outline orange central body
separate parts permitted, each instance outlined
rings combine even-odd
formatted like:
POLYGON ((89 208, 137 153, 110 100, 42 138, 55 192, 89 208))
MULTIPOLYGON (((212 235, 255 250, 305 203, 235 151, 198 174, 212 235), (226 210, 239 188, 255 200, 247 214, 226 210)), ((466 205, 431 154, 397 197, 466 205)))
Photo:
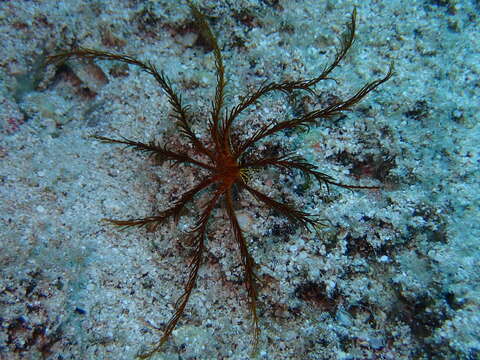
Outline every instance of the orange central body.
POLYGON ((230 153, 227 152, 218 154, 215 163, 215 170, 218 181, 222 183, 225 188, 229 188, 237 181, 241 174, 241 170, 236 161, 230 153))

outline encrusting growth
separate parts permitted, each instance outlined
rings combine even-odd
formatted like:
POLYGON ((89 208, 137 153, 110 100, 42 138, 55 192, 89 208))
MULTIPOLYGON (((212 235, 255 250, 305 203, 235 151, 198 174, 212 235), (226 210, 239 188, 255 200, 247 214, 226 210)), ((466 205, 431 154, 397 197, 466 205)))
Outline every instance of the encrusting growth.
POLYGON ((238 245, 253 326, 254 349, 256 348, 260 331, 257 313, 257 288, 255 284, 254 263, 234 209, 234 190, 249 193, 268 208, 273 209, 291 221, 310 231, 320 224, 315 216, 297 209, 293 205, 277 201, 248 184, 247 172, 251 169, 265 168, 272 166, 290 171, 297 170, 307 177, 312 177, 325 186, 332 185, 349 189, 378 189, 378 187, 349 185, 338 182, 301 157, 289 154, 272 157, 255 157, 251 151, 262 140, 283 130, 316 125, 320 119, 328 119, 349 110, 369 93, 392 77, 392 66, 384 77, 368 83, 349 98, 309 112, 302 116, 284 121, 266 123, 246 139, 240 140, 232 135, 235 131, 235 121, 240 114, 263 97, 272 92, 290 93, 297 90, 313 92, 313 88, 322 80, 330 79, 330 74, 344 58, 354 41, 356 21, 356 9, 352 12, 350 21, 333 60, 318 77, 278 83, 271 82, 246 95, 240 103, 229 110, 223 109, 226 82, 224 64, 218 44, 204 16, 192 2, 188 1, 191 12, 203 37, 213 50, 216 73, 216 87, 208 122, 208 136, 200 139, 191 127, 192 114, 176 92, 167 76, 150 62, 143 62, 131 56, 84 48, 79 48, 59 53, 48 58, 49 63, 61 63, 73 58, 119 61, 136 66, 152 75, 167 97, 173 111, 173 116, 179 128, 179 132, 191 145, 193 154, 174 150, 153 141, 145 143, 124 138, 114 139, 102 136, 92 136, 97 140, 110 144, 119 144, 147 154, 159 161, 170 161, 176 164, 187 164, 204 169, 207 174, 199 183, 186 192, 168 208, 150 217, 119 220, 108 220, 111 224, 121 227, 146 227, 148 231, 153 231, 168 219, 178 221, 183 209, 201 190, 210 189, 211 195, 209 200, 200 210, 200 216, 189 233, 194 249, 188 268, 189 272, 184 291, 175 306, 175 312, 164 329, 162 337, 150 351, 139 355, 140 358, 148 358, 158 351, 171 334, 184 311, 196 282, 205 247, 205 238, 210 215, 218 203, 222 201, 230 222, 234 240, 238 245))

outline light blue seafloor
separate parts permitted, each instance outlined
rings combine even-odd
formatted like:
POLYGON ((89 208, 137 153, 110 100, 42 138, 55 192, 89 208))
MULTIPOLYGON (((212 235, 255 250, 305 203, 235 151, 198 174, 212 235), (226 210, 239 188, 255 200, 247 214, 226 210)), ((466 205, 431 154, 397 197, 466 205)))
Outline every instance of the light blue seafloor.
MULTIPOLYGON (((275 154, 281 143, 340 182, 383 186, 381 191, 326 189, 299 176, 269 170, 251 175, 251 185, 324 218, 326 226, 311 234, 289 225, 245 195, 236 209, 259 270, 260 359, 479 359, 480 350, 480 230, 479 113, 480 61, 478 1, 390 1, 386 2, 258 0, 219 1, 197 0, 219 41, 228 75, 226 103, 229 109, 262 84, 315 77, 335 55, 335 48, 355 6, 358 14, 357 35, 353 48, 329 80, 318 85, 315 94, 275 94, 260 101, 238 121, 247 136, 266 122, 280 121, 352 95, 365 84, 384 75, 390 63, 395 63, 395 76, 344 116, 320 122, 307 132, 287 132, 260 145, 258 154, 275 154)), ((147 216, 168 206, 201 176, 190 168, 155 167, 138 154, 96 142, 89 135, 124 136, 141 141, 157 140, 178 147, 177 136, 168 100, 151 77, 137 69, 112 62, 70 62, 58 68, 42 66, 45 56, 75 45, 129 54, 153 63, 167 74, 195 114, 194 129, 203 135, 215 86, 215 63, 211 52, 200 40, 186 5, 173 0, 143 1, 0 1, 0 292, 0 359, 130 359, 159 340, 160 333, 148 323, 163 329, 184 284, 189 252, 181 236, 195 220, 197 206, 192 206, 178 225, 166 224, 154 234, 138 231, 118 231, 102 223, 100 219, 147 216)), ((208 248, 195 291, 179 326, 157 359, 250 359, 252 338, 238 250, 230 235, 228 220, 220 206, 209 227, 208 248)))

